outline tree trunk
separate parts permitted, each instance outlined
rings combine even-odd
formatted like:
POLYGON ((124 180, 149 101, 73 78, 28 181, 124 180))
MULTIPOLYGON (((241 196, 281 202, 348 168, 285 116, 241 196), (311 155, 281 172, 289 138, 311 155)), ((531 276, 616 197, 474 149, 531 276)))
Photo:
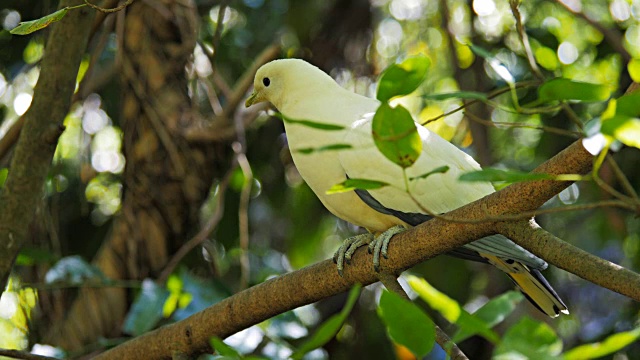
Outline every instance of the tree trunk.
MULTIPOLYGON (((92 262, 111 279, 140 279, 157 276, 177 249, 197 230, 198 210, 205 199, 213 179, 226 164, 223 144, 189 144, 182 134, 198 120, 188 96, 185 67, 191 56, 196 42, 196 28, 197 20, 194 4, 185 1, 164 0, 152 2, 136 2, 126 9, 119 71, 122 84, 122 99, 121 124, 124 134, 124 153, 127 161, 123 181, 124 186, 122 208, 114 223, 112 230, 92 262)), ((75 350, 102 337, 117 336, 133 296, 126 288, 82 289, 69 311, 66 319, 52 329, 45 341, 70 350, 75 350)))

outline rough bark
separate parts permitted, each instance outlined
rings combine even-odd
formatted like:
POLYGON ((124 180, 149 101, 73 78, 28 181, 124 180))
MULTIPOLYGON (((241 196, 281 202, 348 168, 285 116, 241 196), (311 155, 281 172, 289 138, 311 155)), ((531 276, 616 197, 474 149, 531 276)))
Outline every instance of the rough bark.
MULTIPOLYGON (((59 22, 52 25, 41 67, 41 71, 30 108, 24 115, 24 127, 17 142, 8 177, 0 197, 0 203, 3 207, 0 213, 0 289, 4 290, 15 259, 26 238, 29 225, 42 196, 44 182, 50 166, 59 136, 63 130, 62 122, 69 110, 79 65, 86 47, 90 27, 93 23, 94 11, 86 8, 71 11, 59 22)), ((60 2, 60 7, 82 4, 81 0, 68 0, 60 2)))
MULTIPOLYGON (((183 137, 186 128, 192 127, 198 118, 193 112, 187 90, 185 67, 191 56, 196 42, 196 21, 195 8, 191 2, 165 0, 152 3, 136 2, 127 8, 124 28, 120 75, 122 86, 122 109, 120 122, 124 135, 124 152, 126 160, 122 209, 114 222, 113 229, 92 262, 111 279, 140 279, 157 276, 177 249, 197 229, 198 211, 206 197, 214 176, 223 165, 225 156, 221 152, 222 145, 191 144, 183 137)), ((126 289, 111 288, 107 289, 82 289, 64 321, 53 328, 46 341, 69 350, 75 350, 100 338, 118 335, 131 300, 130 293, 126 289)))

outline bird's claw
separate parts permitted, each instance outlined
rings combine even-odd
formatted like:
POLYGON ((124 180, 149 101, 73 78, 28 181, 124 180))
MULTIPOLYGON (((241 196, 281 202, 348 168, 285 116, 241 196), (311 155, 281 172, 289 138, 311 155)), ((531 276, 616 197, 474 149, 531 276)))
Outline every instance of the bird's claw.
POLYGON ((353 255, 358 248, 364 245, 368 245, 368 252, 373 254, 373 265, 376 272, 380 272, 380 255, 386 259, 388 258, 388 248, 390 241, 393 236, 406 230, 405 226, 397 225, 388 229, 376 237, 369 233, 361 234, 346 239, 334 255, 333 259, 336 264, 339 275, 342 276, 345 262, 349 265, 353 255))
POLYGON ((333 262, 337 265, 337 269, 340 276, 342 276, 345 262, 349 265, 353 255, 358 248, 369 243, 373 241, 374 239, 373 235, 369 233, 362 234, 356 235, 346 239, 345 240, 333 257, 333 262))

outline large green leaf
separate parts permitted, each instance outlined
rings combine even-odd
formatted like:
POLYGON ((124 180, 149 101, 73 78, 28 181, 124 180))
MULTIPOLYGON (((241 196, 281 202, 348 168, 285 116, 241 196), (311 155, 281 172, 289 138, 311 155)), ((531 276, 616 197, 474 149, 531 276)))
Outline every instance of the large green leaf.
POLYGON ((365 179, 348 179, 343 182, 332 186, 329 190, 326 191, 326 194, 333 194, 347 192, 355 190, 355 189, 370 190, 381 188, 389 185, 390 184, 380 181, 365 179))
POLYGON ((640 92, 634 92, 622 96, 616 100, 616 108, 615 113, 619 115, 624 115, 632 117, 640 117, 640 92))
POLYGON ((354 306, 360 294, 361 286, 360 284, 356 284, 350 291, 347 301, 340 313, 332 316, 320 326, 313 336, 299 347, 291 357, 294 359, 300 359, 307 353, 315 349, 324 345, 332 339, 333 339, 343 325, 354 306))
POLYGON ((575 81, 563 78, 557 78, 546 82, 538 89, 539 99, 541 102, 570 100, 588 102, 606 101, 610 96, 611 90, 608 86, 596 84, 575 81))
POLYGON ((20 22, 19 25, 12 29, 9 33, 16 35, 24 35, 32 33, 36 31, 44 28, 50 25, 51 23, 59 21, 65 16, 69 9, 66 7, 39 19, 24 22, 20 22))
POLYGON ((162 309, 169 295, 169 291, 163 287, 159 286, 151 279, 145 279, 142 284, 142 287, 124 321, 123 328, 123 332, 134 336, 138 336, 149 331, 154 328, 157 323, 163 318, 162 309))
POLYGON ((564 353, 564 360, 586 360, 599 358, 613 353, 633 343, 640 338, 640 328, 636 328, 636 329, 611 335, 601 342, 578 346, 564 353))
POLYGON ((428 57, 420 55, 415 57, 408 58, 401 63, 389 66, 382 74, 379 81, 376 98, 382 102, 386 102, 396 96, 408 95, 417 89, 420 84, 424 81, 431 62, 428 57))
POLYGON ((242 359, 241 354, 233 348, 225 343, 220 338, 213 336, 215 337, 210 338, 210 345, 216 352, 218 354, 226 359, 242 359))
POLYGON ((559 355, 562 349, 562 343, 550 326, 544 323, 533 320, 528 317, 523 317, 517 323, 510 327, 504 335, 502 340, 494 350, 494 359, 500 360, 503 359, 544 359, 549 360, 556 359, 560 359, 559 355))
POLYGON ((461 307, 459 303, 449 297, 445 294, 439 291, 432 286, 424 279, 413 276, 408 276, 407 280, 409 284, 416 293, 435 310, 439 312, 448 321, 457 325, 463 330, 468 333, 481 335, 491 342, 496 343, 499 341, 498 335, 483 321, 479 318, 470 314, 461 307))
POLYGON ((409 111, 399 105, 393 108, 384 102, 378 109, 375 114, 372 121, 372 132, 374 141, 376 146, 385 157, 394 163, 404 168, 410 167, 418 158, 422 150, 422 142, 414 121, 409 111))
POLYGON ((378 308, 378 314, 386 325, 389 335, 393 341, 404 346, 410 350, 416 357, 421 358, 428 354, 433 347, 435 340, 435 327, 433 322, 427 314, 416 305, 402 298, 398 295, 387 291, 383 291, 378 308))
MULTIPOLYGON (((486 324, 486 326, 490 328, 502 322, 508 315, 512 313, 518 303, 521 302, 524 297, 520 292, 514 291, 509 291, 494 298, 488 302, 475 312, 472 315, 486 324)), ((472 329, 461 327, 453 337, 454 342, 460 342, 479 333, 472 329)))

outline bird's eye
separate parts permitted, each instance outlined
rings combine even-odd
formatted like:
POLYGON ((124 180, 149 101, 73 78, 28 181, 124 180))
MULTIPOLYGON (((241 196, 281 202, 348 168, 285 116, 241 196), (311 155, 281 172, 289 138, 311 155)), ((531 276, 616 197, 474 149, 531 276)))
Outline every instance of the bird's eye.
POLYGON ((268 87, 270 84, 270 79, 268 77, 264 77, 262 81, 265 87, 268 87))

